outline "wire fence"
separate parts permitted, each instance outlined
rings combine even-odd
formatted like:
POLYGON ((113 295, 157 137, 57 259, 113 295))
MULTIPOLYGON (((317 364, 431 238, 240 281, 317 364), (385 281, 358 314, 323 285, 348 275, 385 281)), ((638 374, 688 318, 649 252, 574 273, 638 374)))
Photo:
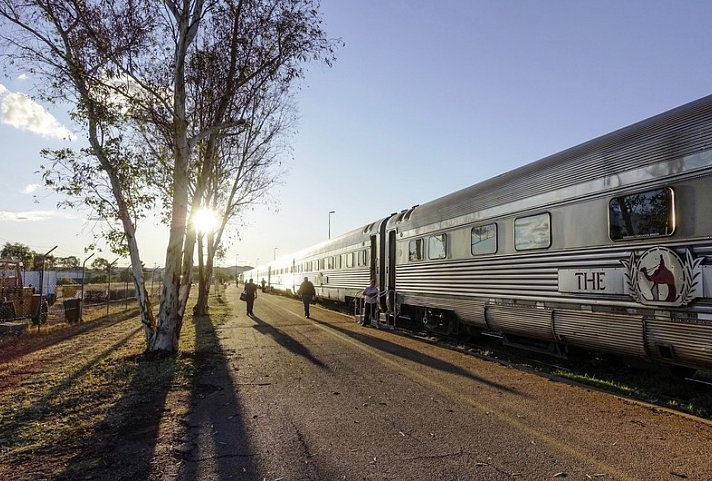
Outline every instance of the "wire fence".
MULTIPOLYGON (((0 292, 0 324, 10 324, 14 323, 51 326, 62 323, 75 323, 87 318, 95 318, 112 313, 129 310, 136 307, 136 297, 133 284, 119 283, 105 284, 88 284, 84 286, 74 284, 58 286, 53 294, 42 296, 27 288, 14 292, 0 292), (84 300, 81 304, 82 295, 84 300)), ((157 306, 160 300, 160 287, 156 282, 155 289, 153 283, 147 289, 152 305, 157 306)), ((218 292, 219 283, 212 283, 211 292, 218 292)), ((0 335, 4 334, 0 328, 0 335)))

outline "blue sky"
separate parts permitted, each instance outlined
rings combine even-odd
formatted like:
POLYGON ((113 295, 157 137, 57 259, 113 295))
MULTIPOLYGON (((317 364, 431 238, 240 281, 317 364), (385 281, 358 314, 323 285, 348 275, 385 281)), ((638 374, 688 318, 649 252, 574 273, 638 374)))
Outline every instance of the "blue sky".
MULTIPOLYGON (((232 232, 224 265, 262 263, 327 239, 330 209, 332 237, 402 209, 428 201, 712 93, 712 36, 708 35, 712 3, 705 0, 668 1, 462 0, 322 0, 322 10, 328 35, 344 39, 333 68, 312 64, 295 99, 299 117, 285 176, 269 207, 254 205, 243 226, 232 232)), ((61 125, 44 124, 30 131, 43 116, 29 109, 19 94, 31 92, 32 78, 0 78, 0 138, 3 174, 0 178, 4 201, 0 206, 0 242, 21 242, 42 253, 57 245, 56 255, 86 257, 83 252, 95 227, 82 212, 56 210, 57 197, 39 187, 40 148, 62 146, 62 140, 37 132, 73 130, 63 113, 44 105, 61 125)), ((140 224, 139 241, 145 265, 164 264, 166 228, 140 224)), ((103 252, 110 261, 117 257, 103 252)))

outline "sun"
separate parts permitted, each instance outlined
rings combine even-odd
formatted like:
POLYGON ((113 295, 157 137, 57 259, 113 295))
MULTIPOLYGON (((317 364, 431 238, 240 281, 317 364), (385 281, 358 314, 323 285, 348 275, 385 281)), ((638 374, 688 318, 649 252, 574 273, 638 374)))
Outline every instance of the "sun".
POLYGON ((193 213, 191 222, 198 233, 207 233, 216 229, 219 224, 219 219, 217 213, 210 209, 202 208, 193 213))

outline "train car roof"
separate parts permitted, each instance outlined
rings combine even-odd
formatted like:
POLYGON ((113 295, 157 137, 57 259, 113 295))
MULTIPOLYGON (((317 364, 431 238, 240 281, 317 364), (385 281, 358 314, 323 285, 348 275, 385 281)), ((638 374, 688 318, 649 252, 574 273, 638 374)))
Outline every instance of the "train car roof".
MULTIPOLYGON (((538 197, 545 198, 542 194, 575 186, 594 179, 610 178, 624 172, 703 151, 712 148, 712 95, 700 99, 549 156, 410 209, 404 210, 389 222, 388 229, 399 226, 405 229, 426 225, 461 216, 465 213, 492 211, 498 206, 520 204, 525 199, 538 197)), ((533 202, 528 208, 538 207, 533 202)))
POLYGON ((326 252, 330 252, 334 250, 351 246, 358 244, 362 245, 371 238, 369 237, 378 233, 379 226, 391 216, 387 216, 365 225, 354 229, 331 239, 313 246, 308 247, 287 256, 290 260, 296 258, 300 259, 326 252))

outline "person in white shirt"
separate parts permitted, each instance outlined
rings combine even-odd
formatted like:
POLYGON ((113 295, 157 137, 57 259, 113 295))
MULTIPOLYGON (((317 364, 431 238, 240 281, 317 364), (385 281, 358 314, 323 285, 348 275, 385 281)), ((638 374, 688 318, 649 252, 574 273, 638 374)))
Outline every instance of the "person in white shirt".
POLYGON ((378 294, 379 294, 375 279, 372 279, 369 286, 361 293, 364 298, 364 316, 361 325, 365 326, 370 325, 371 319, 376 315, 377 309, 378 294))

